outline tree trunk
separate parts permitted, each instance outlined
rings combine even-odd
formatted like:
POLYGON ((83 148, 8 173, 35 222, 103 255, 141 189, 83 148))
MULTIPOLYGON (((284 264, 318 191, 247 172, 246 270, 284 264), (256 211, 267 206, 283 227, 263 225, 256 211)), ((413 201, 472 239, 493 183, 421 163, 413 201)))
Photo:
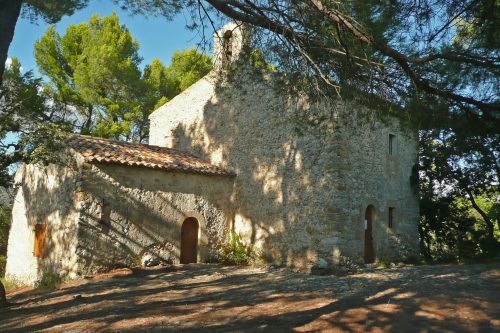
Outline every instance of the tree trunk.
POLYGON ((22 4, 22 0, 2 0, 0 3, 0 84, 2 81, 3 75, 5 68, 5 63, 7 59, 8 51, 10 45, 12 41, 16 24, 20 13, 22 4))
POLYGON ((7 304, 6 296, 6 292, 4 287, 1 281, 0 282, 0 308, 5 307, 7 304))
POLYGON ((480 214, 487 226, 488 234, 488 238, 492 245, 496 245, 496 240, 494 236, 494 226, 492 221, 491 220, 483 210, 478 206, 472 193, 470 190, 465 191, 467 192, 469 199, 474 209, 480 214))
MULTIPOLYGON (((20 14, 22 4, 22 0, 8 0, 0 2, 0 85, 3 80, 3 74, 5 70, 5 65, 7 58, 9 47, 12 41, 17 21, 20 14)), ((0 307, 4 307, 7 306, 6 293, 4 286, 0 281, 0 307)))
POLYGON ((420 236, 420 250, 422 255, 428 260, 432 260, 432 257, 430 253, 429 246, 429 242, 427 238, 424 230, 421 224, 422 222, 420 221, 418 228, 420 236))
POLYGON ((81 134, 89 135, 90 134, 90 130, 92 123, 93 112, 93 108, 92 105, 88 105, 87 111, 86 118, 81 128, 80 133, 81 134))

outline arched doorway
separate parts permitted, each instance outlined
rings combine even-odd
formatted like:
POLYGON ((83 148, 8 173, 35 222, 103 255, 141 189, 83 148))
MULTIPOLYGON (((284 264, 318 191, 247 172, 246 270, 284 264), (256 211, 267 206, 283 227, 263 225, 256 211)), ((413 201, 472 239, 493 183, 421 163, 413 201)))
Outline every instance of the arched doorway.
POLYGON ((181 245, 180 262, 181 264, 196 263, 197 261, 197 255, 198 233, 198 222, 196 218, 190 217, 185 219, 182 225, 181 230, 181 245))
POLYGON ((364 234, 365 238, 364 247, 364 263, 373 263, 375 259, 375 254, 373 240, 373 230, 374 208, 371 204, 366 209, 365 213, 364 228, 364 234))

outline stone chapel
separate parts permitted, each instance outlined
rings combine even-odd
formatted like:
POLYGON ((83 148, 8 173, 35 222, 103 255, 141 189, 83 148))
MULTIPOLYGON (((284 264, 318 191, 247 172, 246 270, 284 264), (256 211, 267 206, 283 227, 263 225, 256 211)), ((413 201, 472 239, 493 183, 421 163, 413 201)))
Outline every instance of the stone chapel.
POLYGON ((394 117, 379 118, 377 111, 352 100, 337 99, 313 101, 304 95, 295 95, 280 87, 280 73, 268 70, 245 69, 245 54, 248 50, 249 33, 244 26, 232 22, 214 35, 214 70, 151 114, 149 144, 136 144, 74 134, 67 138, 60 163, 44 166, 23 164, 15 175, 16 193, 8 249, 6 277, 33 284, 46 270, 53 270, 72 277, 139 263, 143 258, 162 263, 216 262, 219 248, 233 230, 267 262, 301 268, 341 264, 347 260, 362 263, 371 263, 378 259, 399 260, 418 252, 418 199, 412 182, 417 150, 417 133, 394 117))

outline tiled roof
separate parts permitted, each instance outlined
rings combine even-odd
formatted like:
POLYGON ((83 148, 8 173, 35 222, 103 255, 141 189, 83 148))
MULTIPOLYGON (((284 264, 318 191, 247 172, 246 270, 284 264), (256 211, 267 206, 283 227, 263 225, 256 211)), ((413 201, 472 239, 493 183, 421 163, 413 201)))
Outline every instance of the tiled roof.
POLYGON ((233 176, 235 174, 202 160, 191 154, 173 149, 149 145, 115 141, 101 138, 72 134, 66 139, 67 145, 83 156, 86 162, 108 163, 157 169, 210 175, 233 176))

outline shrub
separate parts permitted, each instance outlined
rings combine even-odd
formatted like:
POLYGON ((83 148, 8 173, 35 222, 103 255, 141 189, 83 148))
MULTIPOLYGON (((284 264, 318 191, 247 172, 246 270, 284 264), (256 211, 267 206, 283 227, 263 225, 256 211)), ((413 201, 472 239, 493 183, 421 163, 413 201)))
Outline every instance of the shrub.
POLYGON ((52 271, 45 271, 42 276, 35 284, 35 288, 40 289, 54 289, 58 287, 62 282, 63 280, 59 275, 52 271))
POLYGON ((7 291, 19 288, 22 284, 15 280, 7 279, 2 277, 1 279, 0 277, 0 281, 4 286, 7 291))
POLYGON ((249 264, 253 257, 253 253, 252 249, 241 242, 240 236, 233 231, 231 231, 228 238, 225 243, 223 243, 219 251, 219 257, 220 261, 226 264, 235 265, 244 265, 249 264))
POLYGON ((388 257, 384 256, 383 256, 379 258, 378 258, 376 263, 378 268, 389 268, 391 265, 391 261, 388 257))

